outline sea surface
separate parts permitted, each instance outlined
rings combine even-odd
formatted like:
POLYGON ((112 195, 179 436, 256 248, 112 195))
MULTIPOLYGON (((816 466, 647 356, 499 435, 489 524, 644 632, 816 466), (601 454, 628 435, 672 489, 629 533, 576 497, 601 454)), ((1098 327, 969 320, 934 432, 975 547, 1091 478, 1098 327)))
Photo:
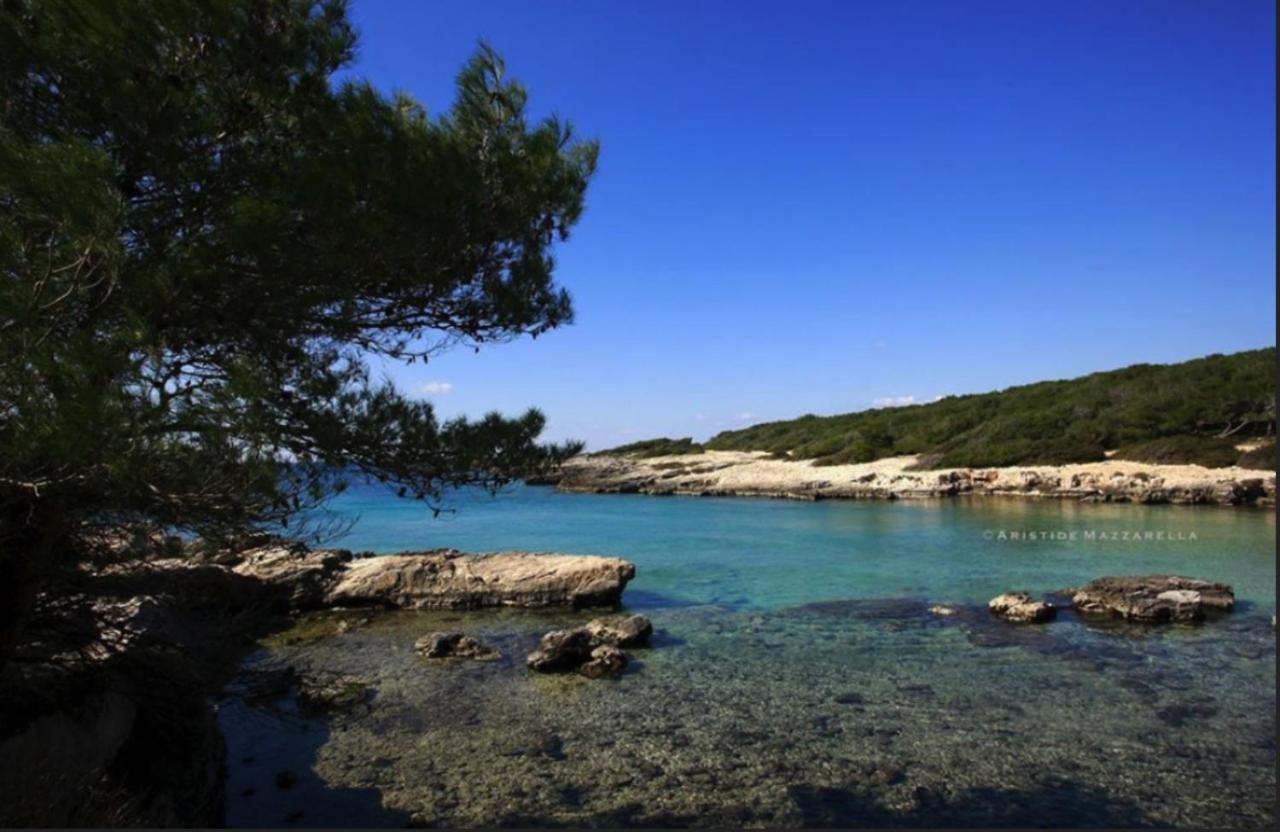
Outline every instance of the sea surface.
POLYGON ((334 500, 327 519, 350 528, 334 545, 379 553, 449 547, 475 552, 513 549, 622 556, 638 565, 624 605, 652 618, 656 635, 617 681, 531 675, 522 661, 543 632, 590 619, 591 612, 327 613, 304 618, 292 631, 269 637, 246 663, 243 680, 219 705, 229 750, 227 822, 234 826, 1185 826, 1270 826, 1276 813, 1275 514, 1272 510, 1091 504, 998 498, 857 502, 571 494, 520 485, 495 496, 455 492, 439 514, 373 486, 360 486, 334 500), (1049 594, 1103 575, 1176 573, 1230 583, 1236 591, 1236 612, 1198 626, 1146 627, 1082 620, 1067 612, 1051 624, 1017 626, 991 619, 984 602, 1011 588, 1049 594), (413 654, 413 640, 432 629, 465 630, 502 650, 498 662, 428 662, 413 654), (347 692, 343 708, 314 710, 291 694, 251 695, 255 682, 287 667, 347 692), (928 612, 932 604, 952 604, 959 614, 943 618, 928 612))

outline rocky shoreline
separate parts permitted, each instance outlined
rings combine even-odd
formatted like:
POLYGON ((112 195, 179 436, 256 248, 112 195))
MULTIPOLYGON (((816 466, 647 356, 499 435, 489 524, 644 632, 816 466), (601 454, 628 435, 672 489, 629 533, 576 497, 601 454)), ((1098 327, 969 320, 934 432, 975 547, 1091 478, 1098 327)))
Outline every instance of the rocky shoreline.
MULTIPOLYGON (((370 679, 321 668, 299 674, 289 667, 257 675, 238 672, 244 656, 264 639, 297 627, 308 610, 327 617, 323 638, 370 625, 374 609, 455 610, 496 607, 575 609, 618 606, 635 565, 617 558, 517 552, 477 555, 441 550, 372 557, 275 543, 237 552, 148 559, 84 569, 74 581, 46 599, 17 658, 6 666, 0 714, 0 791, 23 798, 7 802, 0 817, 2 826, 218 826, 223 822, 228 754, 213 702, 234 680, 246 700, 293 696, 307 712, 324 713, 366 701, 370 679)), ((1154 575, 1099 578, 1081 587, 1052 593, 1078 614, 1144 623, 1197 623, 1233 609, 1232 588, 1191 577, 1154 575)), ((546 632, 522 664, 534 673, 574 674, 594 679, 622 675, 631 659, 621 648, 647 647, 654 626, 644 616, 595 618, 580 625, 546 632)), ((412 651, 428 661, 498 661, 501 652, 467 632, 437 630, 418 636, 412 651)), ((993 598, 987 610, 1007 628, 1054 619, 1056 605, 1019 591, 993 598)), ((929 613, 973 625, 971 611, 938 604, 929 613)))
POLYGON ((705 496, 746 496, 808 500, 831 499, 909 499, 986 496, 1063 499, 1091 502, 1241 506, 1276 506, 1276 473, 1236 468, 1210 469, 1192 465, 1157 465, 1116 460, 1060 466, 1027 466, 981 469, 913 470, 920 461, 915 457, 894 457, 869 463, 818 467, 808 461, 778 460, 762 452, 708 451, 698 454, 641 458, 614 456, 584 456, 568 461, 557 474, 537 481, 570 492, 705 496))
MULTIPOLYGON (((473 555, 447 550, 362 558, 350 552, 273 544, 244 551, 145 559, 85 569, 42 599, 15 659, 7 663, 0 679, 0 790, 7 798, 0 810, 0 826, 220 826, 223 818, 226 750, 212 702, 237 675, 241 660, 263 637, 291 628, 296 612, 327 609, 472 609, 480 607, 576 608, 617 607, 635 566, 619 558, 519 552, 473 555)), ((305 697, 321 706, 342 699, 353 685, 347 679, 272 680, 267 687, 299 683, 305 697)))

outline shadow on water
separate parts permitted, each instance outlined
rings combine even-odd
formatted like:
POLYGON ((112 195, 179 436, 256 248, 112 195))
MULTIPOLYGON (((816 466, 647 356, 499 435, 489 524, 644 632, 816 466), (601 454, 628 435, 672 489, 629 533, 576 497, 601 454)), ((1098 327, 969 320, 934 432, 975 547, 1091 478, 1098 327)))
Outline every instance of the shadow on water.
POLYGON ((804 827, 860 827, 937 828, 948 827, 1010 827, 1127 828, 1151 826, 1142 811, 1130 802, 1114 800, 1104 791, 1069 780, 1050 779, 1031 789, 976 788, 949 795, 920 787, 915 792, 915 808, 904 812, 890 811, 865 795, 851 790, 800 786, 791 788, 788 793, 801 812, 804 827))
POLYGON ((624 610, 632 612, 640 612, 661 609, 680 609, 701 606, 700 603, 661 593, 640 589, 628 588, 625 593, 625 601, 624 610))
POLYGON ((232 762, 226 785, 227 800, 226 821, 227 827, 326 828, 408 827, 411 819, 407 813, 385 809, 378 788, 334 788, 323 781, 312 771, 318 750, 328 742, 331 733, 327 721, 251 706, 239 699, 229 699, 220 704, 219 718, 226 739, 228 760, 232 762))

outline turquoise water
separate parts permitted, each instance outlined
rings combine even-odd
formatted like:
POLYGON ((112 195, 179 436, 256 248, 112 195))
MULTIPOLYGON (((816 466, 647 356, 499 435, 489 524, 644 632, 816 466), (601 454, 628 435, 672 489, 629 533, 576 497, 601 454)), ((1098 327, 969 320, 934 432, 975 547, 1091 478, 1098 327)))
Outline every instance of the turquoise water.
POLYGON ((456 514, 434 518, 420 507, 363 487, 338 499, 331 509, 355 524, 337 546, 381 552, 449 546, 469 551, 518 549, 618 555, 638 564, 623 603, 653 619, 655 636, 616 681, 544 676, 527 672, 523 659, 547 630, 583 623, 592 612, 517 610, 315 614, 262 646, 245 664, 244 684, 283 668, 360 693, 351 704, 332 712, 308 713, 294 694, 257 699, 233 691, 219 706, 229 752, 227 820, 231 826, 952 827, 1270 827, 1275 819, 1275 517, 1269 510, 1101 505, 1011 499, 856 503, 562 494, 547 488, 517 488, 499 496, 455 495, 456 514), (1200 626, 1142 627, 1080 619, 1067 612, 1048 625, 1012 626, 986 614, 985 600, 1010 588, 1048 593, 1104 574, 1183 573, 1233 584, 1238 611, 1200 626), (418 635, 437 629, 464 630, 502 651, 497 662, 427 662, 411 649, 418 635), (938 601, 957 605, 951 618, 928 613, 938 601), (1069 539, 1009 539, 1013 532, 1069 539))
POLYGON ((621 556, 637 564, 637 577, 628 589, 628 604, 644 608, 669 604, 715 604, 735 608, 773 609, 817 601, 851 598, 916 597, 967 603, 983 602, 1010 588, 1049 592, 1107 574, 1173 573, 1199 576, 1232 584, 1239 598, 1270 614, 1275 608, 1275 512, 1266 510, 1080 503, 1060 500, 968 499, 905 502, 795 501, 760 499, 568 494, 544 487, 516 487, 495 497, 480 493, 454 495, 445 503, 455 511, 436 518, 419 504, 391 499, 381 487, 361 487, 336 499, 331 511, 357 523, 335 546, 383 553, 444 546, 474 552, 514 549, 621 556), (1074 540, 1012 539, 1013 532, 1077 535, 1074 540), (1164 533, 1164 539, 1105 539, 1124 534, 1164 533))

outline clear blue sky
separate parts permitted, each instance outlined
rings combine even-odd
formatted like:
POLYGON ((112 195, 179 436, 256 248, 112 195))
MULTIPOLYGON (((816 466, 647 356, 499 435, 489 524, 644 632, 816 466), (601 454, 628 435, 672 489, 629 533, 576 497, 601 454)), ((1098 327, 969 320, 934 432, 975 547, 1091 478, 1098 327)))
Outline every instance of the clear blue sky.
POLYGON ((402 2, 355 0, 352 14, 363 36, 355 71, 385 90, 404 89, 437 113, 451 102, 453 75, 483 36, 505 56, 510 74, 528 84, 534 114, 560 113, 603 146, 583 221, 559 252, 559 279, 574 295, 578 323, 538 340, 450 354, 427 365, 388 370, 407 390, 428 391, 443 416, 539 406, 548 414, 550 438, 578 437, 598 448, 655 435, 696 436, 767 419, 865 409, 879 400, 981 391, 1141 362, 1168 362, 1275 343, 1275 5, 1272 0, 1049 2, 567 2, 402 2))

